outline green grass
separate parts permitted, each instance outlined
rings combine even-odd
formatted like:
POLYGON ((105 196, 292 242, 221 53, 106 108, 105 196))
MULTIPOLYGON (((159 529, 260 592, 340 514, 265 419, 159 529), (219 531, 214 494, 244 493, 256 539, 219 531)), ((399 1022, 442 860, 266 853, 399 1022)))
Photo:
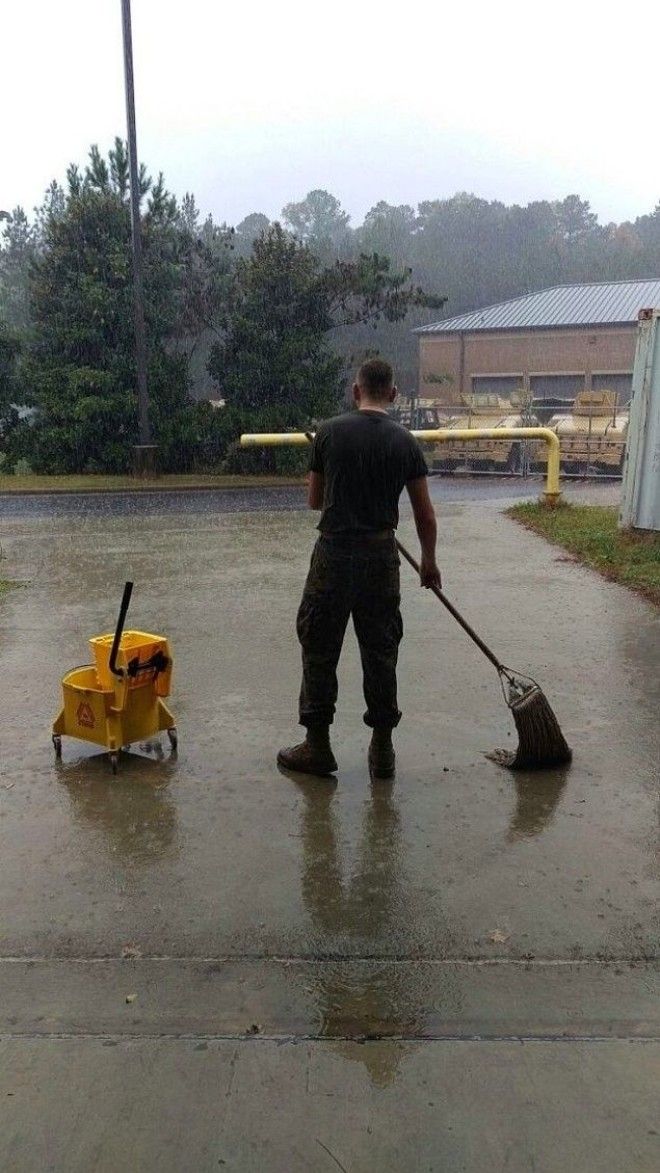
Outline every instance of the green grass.
MULTIPOLYGON (((0 574, 0 602, 4 596, 14 584, 10 581, 5 579, 0 574)), ((5 556, 1 546, 0 549, 0 563, 4 560, 5 556)))
POLYGON ((137 479, 130 476, 98 475, 44 476, 35 474, 26 476, 0 475, 0 493, 51 492, 103 492, 123 490, 142 491, 152 490, 264 487, 296 485, 302 483, 302 479, 295 477, 244 475, 166 475, 145 479, 137 479))
POLYGON ((537 504, 518 504, 507 511, 509 516, 528 528, 546 537, 549 541, 566 549, 577 559, 610 579, 637 591, 656 604, 660 606, 660 533, 618 530, 618 509, 606 507, 566 505, 553 509, 537 504))
POLYGON ((2 568, 2 564, 5 560, 5 554, 2 547, 0 545, 0 600, 1 602, 4 596, 11 588, 15 584, 8 580, 3 578, 1 572, 2 568))

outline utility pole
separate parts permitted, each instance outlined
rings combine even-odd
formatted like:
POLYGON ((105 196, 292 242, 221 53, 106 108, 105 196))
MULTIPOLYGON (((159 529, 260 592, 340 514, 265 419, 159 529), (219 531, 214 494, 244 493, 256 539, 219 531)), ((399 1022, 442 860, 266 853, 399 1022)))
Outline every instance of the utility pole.
POLYGON ((135 475, 145 475, 153 471, 156 447, 152 441, 149 417, 149 402, 147 380, 147 365, 143 291, 139 179, 136 132, 131 16, 130 0, 121 0, 128 145, 130 184, 135 341, 139 425, 139 442, 135 449, 135 475))

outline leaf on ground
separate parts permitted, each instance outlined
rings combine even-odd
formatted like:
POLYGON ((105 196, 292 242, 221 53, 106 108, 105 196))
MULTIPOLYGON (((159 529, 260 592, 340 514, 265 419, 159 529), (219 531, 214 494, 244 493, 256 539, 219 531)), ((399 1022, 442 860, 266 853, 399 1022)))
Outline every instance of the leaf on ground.
POLYGON ((488 933, 488 939, 493 943, 503 943, 510 939, 511 934, 501 929, 495 929, 488 933))

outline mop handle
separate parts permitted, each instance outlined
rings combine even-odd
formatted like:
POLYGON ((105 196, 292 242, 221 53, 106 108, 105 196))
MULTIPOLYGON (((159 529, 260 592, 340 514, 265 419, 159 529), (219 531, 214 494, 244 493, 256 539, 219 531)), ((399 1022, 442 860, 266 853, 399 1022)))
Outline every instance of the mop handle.
POLYGON ((125 585, 114 637, 109 662, 110 671, 115 675, 120 676, 124 676, 124 669, 117 669, 116 662, 127 613, 130 604, 133 587, 133 581, 127 581, 125 585))
MULTIPOLYGON (((496 656, 444 594, 440 588, 434 585, 430 588, 439 600, 498 671, 502 670, 503 666, 496 656)), ((396 544, 399 551, 407 561, 419 575, 421 573, 419 564, 397 538, 396 544)))

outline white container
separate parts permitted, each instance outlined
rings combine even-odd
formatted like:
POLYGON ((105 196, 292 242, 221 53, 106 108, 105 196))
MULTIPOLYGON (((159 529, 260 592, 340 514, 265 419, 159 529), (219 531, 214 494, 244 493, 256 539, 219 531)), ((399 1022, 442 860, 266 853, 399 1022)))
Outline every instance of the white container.
POLYGON ((622 500, 619 523, 621 527, 660 531, 660 309, 642 309, 640 313, 634 368, 627 448, 623 474, 622 500))

